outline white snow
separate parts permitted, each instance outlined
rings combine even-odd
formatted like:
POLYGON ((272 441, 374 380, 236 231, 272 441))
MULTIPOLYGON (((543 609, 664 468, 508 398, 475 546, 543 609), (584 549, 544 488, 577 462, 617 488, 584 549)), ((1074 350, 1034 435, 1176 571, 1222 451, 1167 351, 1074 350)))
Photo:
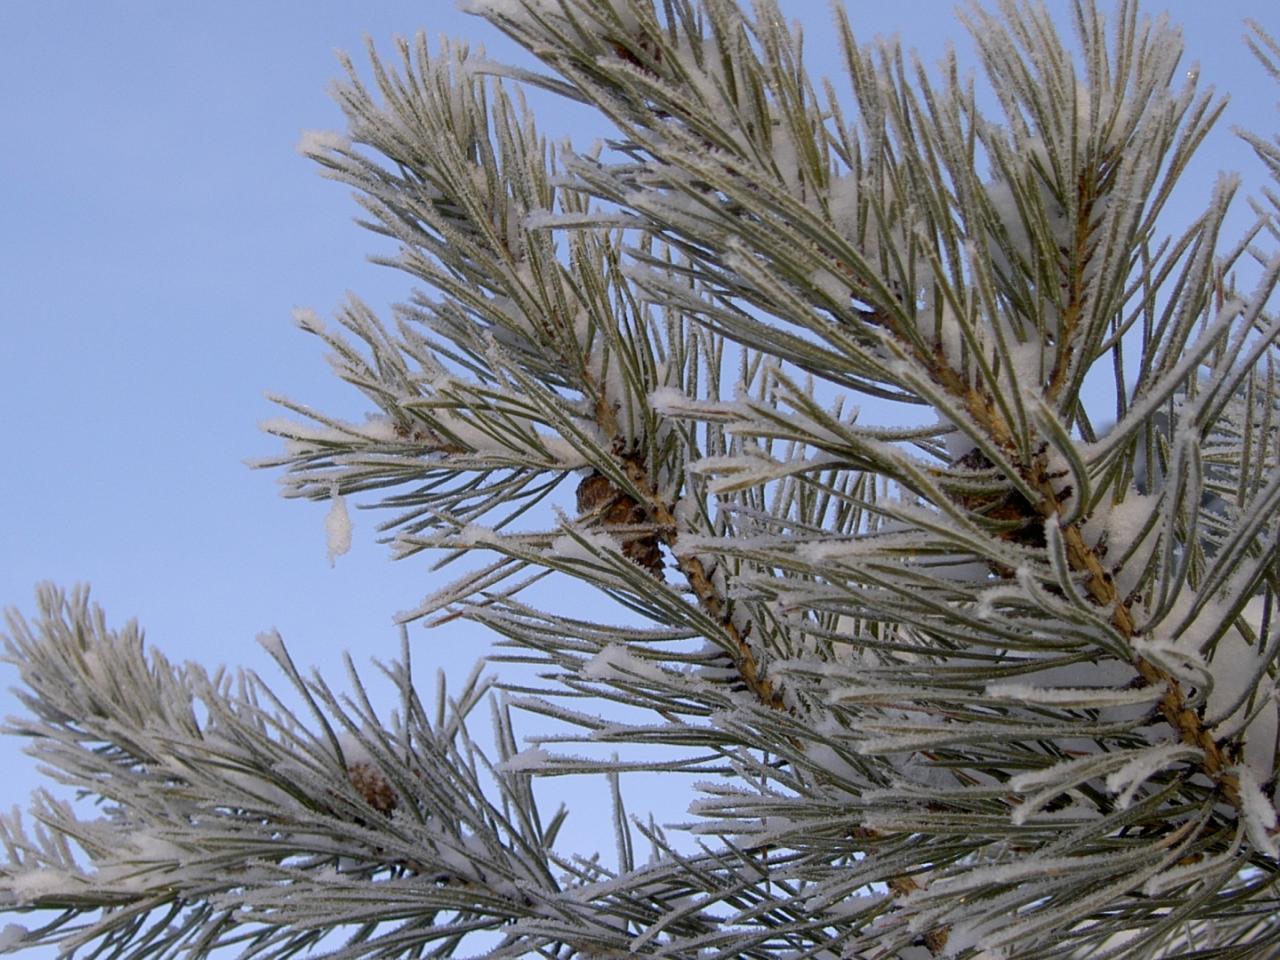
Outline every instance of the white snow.
POLYGON ((182 863, 190 856, 186 850, 152 830, 139 830, 129 836, 129 843, 136 853, 136 859, 151 862, 169 862, 182 863))
POLYGON ((21 944, 30 932, 27 928, 18 924, 6 924, 0 931, 0 952, 12 951, 21 944))
POLYGON ((1200 751, 1180 743, 1170 742, 1141 751, 1122 767, 1108 775, 1105 782, 1107 790, 1113 794, 1117 794, 1117 804, 1120 809, 1128 809, 1135 795, 1142 784, 1157 772, 1177 762, 1194 759, 1200 755, 1200 751))
POLYGON ((921 317, 921 324, 926 328, 926 332, 936 335, 938 344, 942 349, 944 355, 953 367, 960 368, 965 348, 964 332, 958 317, 948 302, 943 302, 940 306, 940 316, 921 317))
MULTIPOLYGON (((1136 647, 1146 655, 1174 659, 1173 667, 1180 661, 1187 671, 1213 679, 1205 712, 1206 722, 1215 725, 1214 736, 1236 736, 1243 727, 1244 760, 1259 782, 1268 782, 1273 774, 1280 720, 1272 685, 1266 675, 1267 637, 1250 644, 1238 628, 1231 626, 1214 643, 1211 657, 1205 654, 1228 613, 1225 599, 1211 598, 1193 618, 1188 618, 1197 594, 1186 588, 1150 632, 1150 638, 1139 642, 1136 647), (1252 690, 1256 681, 1261 684, 1257 691, 1252 690)), ((1246 605, 1241 616, 1257 635, 1261 624, 1263 598, 1257 596, 1246 605)), ((1196 677, 1189 675, 1188 680, 1194 684, 1196 677)))
POLYGON ((569 441, 563 437, 554 435, 540 434, 539 441, 555 459, 560 469, 575 470, 589 465, 589 459, 569 441))
POLYGON ((367 413, 365 417, 365 422, 358 429, 361 435, 373 440, 385 442, 395 442, 398 438, 395 421, 390 417, 384 414, 367 413))
MULTIPOLYGON (((831 747, 824 743, 816 742, 807 745, 804 751, 809 761, 815 768, 820 769, 834 779, 865 788, 866 778, 864 773, 844 759, 831 747)), ((835 728, 837 735, 845 733, 828 720, 820 725, 825 728, 835 728)))
POLYGON ((278 661, 287 658, 283 638, 277 629, 273 628, 270 630, 257 633, 256 639, 259 645, 271 656, 278 661))
POLYGON ((772 155, 775 168, 790 192, 799 199, 801 195, 803 184, 800 173, 799 152, 788 127, 784 124, 775 124, 772 133, 772 155))
POLYGON ((1072 707, 1091 708, 1148 703, 1153 702, 1164 694, 1163 687, 1150 686, 1141 688, 1111 687, 1043 687, 1028 683, 1001 682, 988 684, 985 688, 986 695, 994 699, 1009 700, 1035 705, 1056 705, 1072 707))
POLYGON ((498 765, 498 770, 506 772, 522 772, 536 770, 544 766, 551 756, 545 749, 537 748, 529 748, 513 755, 498 765))
POLYGON ((670 417, 693 416, 706 411, 707 404, 675 387, 663 386, 650 391, 648 399, 649 405, 654 412, 670 417))
POLYGON ((501 544, 501 536, 494 528, 476 523, 471 523, 464 526, 458 533, 453 542, 460 546, 489 546, 501 544))
POLYGON ((1121 503, 1112 504, 1105 518, 1105 527, 1109 557, 1121 558, 1132 550, 1132 554, 1115 576, 1117 589, 1120 595, 1125 596, 1134 589, 1146 571, 1158 540, 1156 534, 1157 524, 1153 524, 1143 539, 1143 533, 1152 515, 1160 506, 1159 496, 1129 492, 1121 503))
POLYGON ((531 27, 535 26, 533 15, 545 16, 558 12, 559 6, 556 0, 460 0, 458 6, 461 11, 482 16, 504 18, 523 26, 531 27))
POLYGON ((348 768, 355 764, 363 763, 376 767, 377 763, 369 749, 352 733, 348 731, 338 735, 338 742, 343 754, 343 758, 348 768))
MULTIPOLYGON (((1214 679, 1214 686, 1209 696, 1206 717, 1209 722, 1218 724, 1214 735, 1232 733, 1256 710, 1245 729, 1244 760, 1258 778, 1265 782, 1272 777, 1279 721, 1272 685, 1265 675, 1263 660, 1267 652, 1262 642, 1250 646, 1238 630, 1232 627, 1219 641, 1208 667, 1214 679), (1261 678, 1262 686, 1255 695, 1247 696, 1257 678, 1261 678), (1238 700, 1239 704, 1229 715, 1223 716, 1238 700)), ((1260 624, 1262 600, 1259 596, 1246 607, 1244 616, 1255 628, 1260 624)))
POLYGON ((1238 779, 1243 808, 1243 812, 1246 831, 1250 840, 1256 848, 1272 858, 1280 858, 1280 851, 1273 833, 1277 825, 1277 814, 1273 804, 1262 791, 1256 778, 1248 765, 1239 765, 1231 769, 1238 779))
POLYGON ((732 112, 721 91, 725 88, 726 78, 716 51, 714 39, 710 37, 704 38, 700 50, 696 50, 690 36, 683 33, 680 37, 679 54, 680 64, 688 76, 691 89, 707 109, 716 114, 732 118, 732 112))
POLYGON ((68 894, 77 888, 78 882, 81 878, 65 871, 53 868, 37 868, 16 871, 9 878, 7 886, 20 904, 31 904, 43 897, 68 894))
POLYGON ((303 131, 296 147, 297 151, 304 156, 319 156, 334 151, 348 149, 351 145, 349 138, 340 132, 329 130, 319 130, 309 129, 303 131))
POLYGON ((493 437, 478 427, 474 423, 452 411, 441 408, 432 410, 432 416, 454 438, 466 447, 479 454, 494 454, 503 455, 509 452, 508 448, 496 443, 493 437))
MULTIPOLYGON (((981 947, 990 935, 990 928, 995 924, 992 917, 985 917, 971 922, 963 920, 951 925, 944 950, 941 956, 945 958, 955 958, 966 954, 974 948, 981 947)), ((984 950, 977 956, 994 959, 1007 957, 1004 951, 994 953, 984 950)))
POLYGON ((856 177, 851 172, 831 179, 828 190, 828 200, 831 219, 834 226, 846 239, 856 239, 857 221, 857 210, 859 187, 856 177))
POLYGON ((581 227, 622 226, 634 226, 644 221, 626 212, 608 212, 592 210, 580 213, 540 209, 528 212, 524 217, 522 224, 525 229, 532 231, 566 229, 581 227))
MULTIPOLYGON (((1019 256, 1028 262, 1032 260, 1031 243, 1020 213, 1017 199, 1010 184, 1004 180, 993 180, 984 187, 989 202, 997 218, 1006 230, 1008 242, 1019 256)), ((1002 251, 993 244, 990 251, 994 260, 1008 271, 1010 266, 1002 251)))
POLYGON ((829 269, 819 269, 810 276, 810 282, 813 288, 837 304, 847 303, 851 296, 851 290, 848 284, 829 269))
MULTIPOLYGON (((218 769, 218 780, 230 788, 226 792, 227 797, 237 805, 248 807, 259 810, 270 810, 291 812, 296 809, 296 801, 289 794, 263 775, 229 766, 225 766, 218 769)), ((296 771, 288 770, 285 776, 296 780, 296 771)))
POLYGON ((259 428, 266 432, 306 446, 294 446, 292 442, 289 448, 302 451, 319 443, 345 443, 350 441, 356 432, 354 427, 338 428, 296 421, 286 417, 272 417, 259 422, 259 428))
POLYGON ((1044 366, 1045 346, 1037 337, 1020 343, 1011 332, 1006 335, 1005 342, 1008 347, 1008 357, 1014 380, 1013 386, 1017 386, 1030 396, 1036 397, 1044 381, 1044 366))
POLYGON ((590 679, 603 680, 633 680, 638 678, 661 682, 667 682, 667 677, 662 669, 636 656, 625 643, 615 643, 605 647, 583 666, 582 675, 590 679))
POLYGON ((561 559, 588 563, 593 566, 599 566, 601 555, 618 553, 618 545, 608 533, 595 530, 578 531, 576 538, 566 534, 555 538, 550 545, 550 555, 561 559))
POLYGON ((331 508, 325 520, 325 527, 327 543, 327 552, 330 566, 334 566, 337 557, 346 553, 350 550, 352 539, 352 524, 347 509, 345 498, 339 494, 335 484, 331 496, 331 508))

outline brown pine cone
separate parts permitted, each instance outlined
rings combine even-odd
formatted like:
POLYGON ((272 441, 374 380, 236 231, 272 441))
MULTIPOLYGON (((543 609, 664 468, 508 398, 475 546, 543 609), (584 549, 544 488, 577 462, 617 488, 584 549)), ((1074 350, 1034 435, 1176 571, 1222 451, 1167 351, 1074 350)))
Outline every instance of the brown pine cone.
MULTIPOLYGON (((646 509, 633 498, 617 488, 611 480, 599 472, 594 470, 580 482, 577 491, 577 505, 581 516, 595 515, 605 528, 634 527, 645 525, 649 520, 646 509)), ((652 534, 618 533, 624 556, 646 568, 659 580, 663 580, 663 561, 657 536, 652 534)))
MULTIPOLYGON (((963 507, 988 519, 1008 524, 1000 535, 1002 539, 1025 546, 1042 549, 1045 545, 1044 522, 1035 509, 1020 492, 1011 489, 1005 494, 985 497, 974 495, 964 495, 956 498, 963 507)), ((956 465, 972 471, 989 471, 994 464, 980 451, 976 448, 956 461, 956 465)))
POLYGON ((366 761, 355 761, 348 766, 348 776, 351 783, 371 807, 385 815, 390 815, 398 805, 398 799, 394 789, 382 772, 366 761))

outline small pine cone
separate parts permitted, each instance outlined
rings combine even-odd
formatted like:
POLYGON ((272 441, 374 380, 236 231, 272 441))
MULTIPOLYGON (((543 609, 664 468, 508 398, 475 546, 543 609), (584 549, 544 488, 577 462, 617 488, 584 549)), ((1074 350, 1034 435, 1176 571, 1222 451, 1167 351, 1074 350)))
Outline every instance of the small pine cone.
POLYGON ((623 38, 607 38, 606 42, 617 57, 630 65, 652 76, 657 76, 656 72, 634 51, 637 50, 654 63, 661 64, 663 60, 661 49, 651 42, 647 36, 641 34, 623 38))
POLYGON ((355 761, 348 768, 348 776, 351 783, 371 807, 385 815, 390 815, 398 805, 398 799, 393 788, 381 771, 366 761, 355 761))
MULTIPOLYGON (((968 495, 958 497, 958 502, 966 509, 992 520, 1007 522, 1010 526, 1000 535, 1003 540, 1035 548, 1043 548, 1045 544, 1043 520, 1022 494, 1014 489, 1003 495, 987 497, 968 495)), ((976 448, 956 461, 956 465, 975 471, 990 470, 992 462, 976 448)))
MULTIPOLYGON (((577 501, 580 516, 596 515, 605 528, 633 527, 648 523, 647 510, 630 496, 616 487, 606 476, 594 470, 578 484, 577 501)), ((648 534, 618 534, 622 542, 622 555, 648 569, 658 580, 663 580, 663 560, 657 535, 648 534)))

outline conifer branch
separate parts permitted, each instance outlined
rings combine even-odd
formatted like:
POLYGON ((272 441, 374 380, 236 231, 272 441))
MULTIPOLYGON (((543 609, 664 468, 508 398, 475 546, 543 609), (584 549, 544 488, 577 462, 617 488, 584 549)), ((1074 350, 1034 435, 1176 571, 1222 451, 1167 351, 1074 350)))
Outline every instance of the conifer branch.
MULTIPOLYGON (((478 746, 466 720, 489 688, 476 675, 429 716, 403 659, 390 667, 400 714, 385 720, 353 670, 347 698, 299 671, 278 640, 266 640, 300 706, 289 706, 260 680, 174 667, 74 597, 43 592, 39 624, 12 618, 7 655, 21 670, 31 717, 13 726, 66 781, 104 798, 111 816, 88 820, 48 797, 37 804, 38 832, 4 821, 0 892, 9 908, 67 910, 44 931, 0 931, 0 946, 44 942, 202 957, 221 945, 267 957, 296 955, 339 927, 354 932, 336 956, 451 955, 486 933, 488 955, 722 957, 1174 957, 1278 950, 1280 549, 1280 204, 1269 192, 1240 238, 1222 238, 1238 182, 1223 177, 1201 213, 1165 238, 1174 188, 1223 109, 1180 70, 1178 36, 1121 0, 1108 19, 1088 0, 1073 5, 1078 46, 1065 44, 1047 8, 1008 0, 964 13, 998 109, 992 115, 951 54, 936 78, 891 41, 860 46, 847 13, 836 13, 845 80, 814 83, 776 0, 488 0, 470 2, 552 73, 496 66, 461 46, 400 42, 396 67, 372 54, 372 84, 351 65, 339 94, 349 132, 307 135, 302 150, 358 194, 372 228, 398 245, 383 260, 426 286, 386 322, 353 298, 332 330, 307 310, 296 319, 330 349, 335 372, 367 397, 367 420, 355 424, 282 398, 290 417, 263 425, 281 440, 286 495, 334 500, 332 553, 340 552, 347 495, 388 511, 381 527, 398 559, 437 550, 438 567, 486 554, 402 618, 440 626, 469 617, 503 638, 490 662, 534 671, 498 680, 492 751, 478 746), (534 787, 568 775, 603 777, 609 788, 614 861, 557 848, 562 813, 544 819, 534 787), (618 137, 585 154, 542 139, 509 80, 598 108, 618 137), (628 814, 621 773, 697 776, 688 823, 659 826, 628 814), (593 586, 635 616, 623 624, 533 606, 530 589, 554 576, 593 586), (1110 370, 1115 396, 1101 405, 1084 376, 1110 370), (551 726, 522 743, 513 718, 530 713, 551 726), (920 417, 856 409, 869 397, 920 417)), ((1257 27, 1251 45, 1273 75, 1280 47, 1257 27)), ((1245 134, 1271 172, 1280 172, 1275 142, 1245 134)))

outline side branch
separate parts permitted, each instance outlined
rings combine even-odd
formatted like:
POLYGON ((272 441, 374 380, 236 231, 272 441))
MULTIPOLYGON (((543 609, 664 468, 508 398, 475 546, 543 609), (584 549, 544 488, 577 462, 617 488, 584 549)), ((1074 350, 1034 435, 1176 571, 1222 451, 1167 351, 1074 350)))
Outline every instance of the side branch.
POLYGON ((759 701, 772 709, 782 711, 788 710, 781 692, 764 673, 760 662, 747 640, 747 632, 739 628, 732 617, 730 601, 721 595, 713 583, 704 563, 697 555, 679 550, 679 527, 671 508, 654 489, 642 462, 628 457, 625 461, 628 478, 642 492, 661 541, 675 556, 677 565, 703 609, 717 621, 732 641, 736 650, 735 666, 743 682, 759 701))
MULTIPOLYGON (((1224 798, 1239 812, 1243 813, 1243 803, 1238 776, 1230 771, 1231 765, 1219 741, 1215 739, 1199 713, 1187 705, 1187 699, 1179 680, 1166 670, 1139 656, 1133 664, 1148 686, 1164 685, 1166 691, 1159 701, 1159 709, 1166 722, 1176 730, 1183 743, 1201 750, 1203 754, 1202 769, 1221 791, 1224 798)), ((1136 625, 1129 605, 1119 598, 1113 579, 1103 566, 1095 550, 1088 546, 1075 524, 1062 529, 1069 561, 1074 569, 1087 574, 1086 586, 1092 599, 1101 607, 1113 608, 1112 623, 1126 639, 1132 639, 1136 632, 1136 625)), ((1044 513, 1047 520, 1060 509, 1050 490, 1043 504, 1052 504, 1052 508, 1044 513)))

